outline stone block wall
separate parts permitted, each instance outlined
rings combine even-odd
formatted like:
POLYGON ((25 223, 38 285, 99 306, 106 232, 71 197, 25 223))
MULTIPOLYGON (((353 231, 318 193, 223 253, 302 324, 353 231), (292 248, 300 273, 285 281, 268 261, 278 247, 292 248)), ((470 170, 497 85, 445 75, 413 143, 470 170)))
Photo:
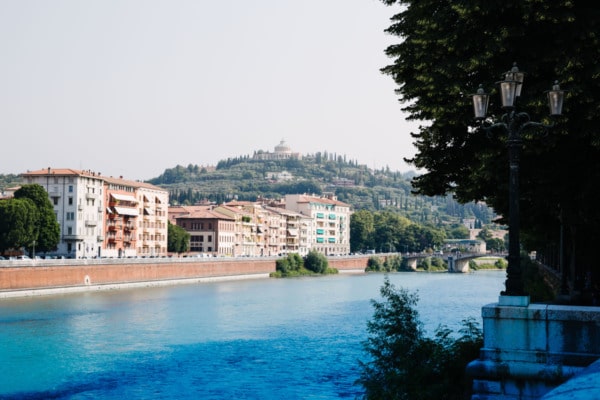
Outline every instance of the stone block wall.
POLYGON ((484 339, 484 345, 480 353, 480 358, 470 363, 466 370, 474 379, 474 391, 473 400, 522 399, 538 399, 551 390, 569 379, 600 357, 600 307, 566 306, 533 304, 523 307, 492 304, 482 308, 484 339))

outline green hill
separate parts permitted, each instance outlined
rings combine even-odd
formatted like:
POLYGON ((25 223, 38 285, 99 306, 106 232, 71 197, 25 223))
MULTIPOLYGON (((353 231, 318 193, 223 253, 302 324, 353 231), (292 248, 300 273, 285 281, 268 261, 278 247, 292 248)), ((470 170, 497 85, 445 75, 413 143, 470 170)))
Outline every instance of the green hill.
POLYGON ((325 152, 304 156, 300 159, 270 160, 263 160, 248 156, 238 157, 220 161, 216 167, 201 167, 197 165, 179 166, 165 170, 159 177, 147 181, 170 191, 170 204, 194 204, 205 201, 219 203, 234 200, 256 201, 259 197, 279 199, 287 194, 308 193, 319 195, 325 193, 334 193, 340 201, 351 204, 355 210, 365 209, 371 211, 389 209, 422 224, 442 225, 460 223, 463 218, 473 218, 482 224, 489 224, 495 217, 493 210, 483 204, 472 203, 461 205, 449 196, 443 197, 414 196, 411 192, 410 179, 415 176, 415 172, 403 173, 391 171, 387 168, 373 170, 355 161, 348 161, 345 157, 325 152))

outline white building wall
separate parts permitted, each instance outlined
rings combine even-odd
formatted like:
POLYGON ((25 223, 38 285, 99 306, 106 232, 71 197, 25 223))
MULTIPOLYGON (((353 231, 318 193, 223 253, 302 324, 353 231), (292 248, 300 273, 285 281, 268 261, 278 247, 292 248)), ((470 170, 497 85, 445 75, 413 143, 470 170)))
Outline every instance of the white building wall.
POLYGON ((349 225, 351 212, 349 205, 333 199, 302 195, 294 194, 296 195, 286 195, 286 209, 298 212, 312 219, 313 228, 309 233, 310 247, 315 250, 327 255, 342 254, 348 254, 350 251, 349 238, 349 225))
POLYGON ((102 238, 102 214, 103 210, 102 197, 102 178, 93 172, 61 169, 57 170, 50 169, 46 171, 38 171, 22 175, 28 184, 38 184, 45 189, 52 204, 60 227, 60 241, 55 252, 50 252, 47 254, 72 258, 91 258, 101 256, 102 238))

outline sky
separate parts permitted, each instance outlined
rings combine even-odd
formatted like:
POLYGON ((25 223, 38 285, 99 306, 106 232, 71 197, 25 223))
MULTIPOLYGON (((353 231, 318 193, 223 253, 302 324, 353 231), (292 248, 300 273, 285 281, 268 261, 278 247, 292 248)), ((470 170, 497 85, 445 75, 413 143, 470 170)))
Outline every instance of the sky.
POLYGON ((252 154, 257 150, 272 151, 283 139, 296 153, 309 154, 327 151, 375 168, 389 167, 393 170, 405 172, 414 169, 402 160, 416 153, 409 133, 417 129, 418 123, 405 121, 392 78, 379 72, 381 68, 392 63, 383 50, 399 39, 384 33, 397 9, 376 0, 239 0, 227 1, 181 0, 0 0, 0 173, 19 173, 51 167, 90 170, 106 175, 135 180, 148 180, 177 165, 216 165, 219 160, 252 154))

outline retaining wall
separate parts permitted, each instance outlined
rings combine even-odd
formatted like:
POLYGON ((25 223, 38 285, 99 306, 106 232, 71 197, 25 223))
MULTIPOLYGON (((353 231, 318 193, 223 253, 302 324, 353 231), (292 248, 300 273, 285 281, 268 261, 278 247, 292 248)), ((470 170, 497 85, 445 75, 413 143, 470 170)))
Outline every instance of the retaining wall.
MULTIPOLYGON (((2 261, 0 268, 0 291, 10 291, 98 285, 104 285, 203 278, 244 276, 251 275, 267 275, 275 271, 276 258, 228 259, 172 258, 174 259, 134 259, 44 260, 2 261)), ((341 272, 363 272, 367 264, 367 256, 329 259, 329 265, 341 272)))

